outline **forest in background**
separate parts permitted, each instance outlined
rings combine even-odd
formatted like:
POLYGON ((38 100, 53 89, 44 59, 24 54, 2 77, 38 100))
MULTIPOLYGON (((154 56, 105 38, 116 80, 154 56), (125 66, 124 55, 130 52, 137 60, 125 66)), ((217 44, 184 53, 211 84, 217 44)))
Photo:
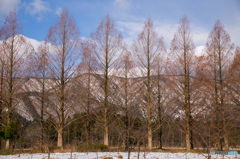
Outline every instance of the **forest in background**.
POLYGON ((111 149, 124 150, 129 152, 137 148, 144 148, 148 150, 161 149, 168 147, 184 147, 188 151, 198 148, 225 150, 239 147, 240 139, 240 100, 239 96, 240 78, 240 48, 233 45, 229 35, 220 21, 216 21, 207 39, 205 47, 201 56, 197 56, 194 51, 195 47, 189 22, 187 17, 182 18, 175 33, 169 49, 165 47, 164 37, 159 36, 155 30, 151 18, 146 19, 143 29, 131 46, 124 43, 122 35, 115 25, 113 19, 108 15, 102 19, 97 28, 88 39, 80 40, 80 32, 74 19, 65 7, 54 25, 50 27, 44 41, 36 51, 21 33, 21 25, 18 21, 16 11, 10 12, 0 30, 0 115, 0 126, 1 150, 33 149, 37 151, 46 152, 50 147, 61 150, 69 148, 76 150, 85 151, 107 150, 111 149))

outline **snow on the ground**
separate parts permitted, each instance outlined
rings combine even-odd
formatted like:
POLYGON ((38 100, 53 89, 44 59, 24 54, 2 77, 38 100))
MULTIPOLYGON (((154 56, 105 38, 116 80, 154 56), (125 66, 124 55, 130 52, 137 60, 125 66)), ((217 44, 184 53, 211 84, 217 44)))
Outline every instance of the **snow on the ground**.
MULTIPOLYGON (((207 158, 207 154, 187 153, 171 153, 151 152, 146 152, 145 154, 145 158, 148 159, 205 159, 207 158)), ((72 159, 102 159, 105 157, 111 157, 114 159, 118 159, 117 156, 122 154, 123 158, 124 159, 128 158, 127 157, 127 153, 125 152, 92 152, 88 153, 72 153, 72 159)), ((13 155, 9 155, 3 156, 5 155, 0 156, 0 159, 48 159, 48 154, 44 153, 37 153, 35 154, 27 154, 13 155)), ((52 153, 50 156, 51 159, 71 159, 71 153, 52 153)), ((130 158, 133 159, 137 159, 138 152, 132 152, 130 158)), ((142 152, 141 151, 139 159, 144 159, 144 153, 142 152)), ((230 155, 226 156, 223 157, 227 158, 233 158, 236 156, 230 155)), ((215 155, 211 157, 214 158, 222 158, 222 156, 215 156, 215 155)), ((240 157, 240 155, 237 156, 240 157)))

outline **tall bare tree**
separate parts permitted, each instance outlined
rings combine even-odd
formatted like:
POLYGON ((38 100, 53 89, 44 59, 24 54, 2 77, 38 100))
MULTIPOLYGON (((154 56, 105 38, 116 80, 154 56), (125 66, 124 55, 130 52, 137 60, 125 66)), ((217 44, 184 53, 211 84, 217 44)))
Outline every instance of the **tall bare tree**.
POLYGON ((157 91, 156 89, 155 93, 157 96, 157 101, 156 106, 157 110, 158 126, 157 125, 158 133, 158 145, 160 149, 162 149, 162 145, 163 123, 162 119, 163 117, 163 105, 164 99, 163 95, 164 85, 161 76, 164 72, 166 67, 166 50, 163 38, 161 38, 161 45, 158 52, 156 59, 157 63, 154 69, 156 77, 155 82, 156 83, 155 88, 157 88, 157 91))
POLYGON ((65 120, 68 116, 71 111, 73 104, 72 106, 71 98, 70 94, 74 92, 71 91, 71 79, 75 74, 80 62, 79 58, 80 56, 80 45, 79 34, 80 34, 74 19, 69 13, 68 9, 64 8, 57 20, 56 24, 51 27, 50 28, 46 39, 52 46, 53 51, 50 55, 49 59, 49 63, 51 63, 48 73, 56 80, 55 85, 55 92, 57 99, 57 104, 55 109, 55 127, 58 133, 58 138, 57 145, 59 148, 63 148, 63 130, 67 124, 66 125, 65 120))
POLYGON ((138 64, 140 70, 141 76, 145 77, 144 84, 146 90, 143 91, 147 93, 143 93, 144 98, 141 99, 141 105, 147 109, 147 116, 148 142, 148 149, 151 150, 152 148, 152 112, 153 102, 151 98, 152 94, 153 82, 152 80, 153 70, 157 63, 157 59, 158 53, 161 49, 162 45, 162 39, 158 37, 157 33, 154 30, 152 20, 148 18, 145 23, 145 25, 143 31, 138 35, 138 39, 137 40, 133 45, 134 52, 137 58, 138 64))
MULTIPOLYGON (((15 10, 9 12, 9 14, 6 18, 1 30, 3 38, 2 44, 3 60, 5 64, 3 72, 5 72, 4 76, 6 79, 6 83, 4 84, 5 90, 6 99, 5 100, 5 104, 7 108, 7 125, 11 122, 13 118, 13 114, 16 110, 19 102, 16 97, 16 93, 17 93, 20 85, 23 78, 26 77, 27 67, 26 61, 27 57, 28 56, 30 51, 32 51, 32 46, 26 42, 26 40, 21 34, 20 36, 21 30, 21 26, 18 22, 17 15, 15 10)), ((9 149, 10 144, 8 139, 6 142, 6 149, 9 149)))
POLYGON ((91 140, 92 140, 91 135, 92 130, 91 129, 91 123, 93 116, 92 117, 93 111, 93 105, 94 103, 93 98, 94 98, 92 89, 94 89, 95 83, 93 79, 92 78, 92 74, 94 74, 97 68, 97 63, 96 59, 94 55, 94 47, 92 42, 90 41, 92 40, 88 40, 82 43, 82 60, 79 69, 80 73, 84 73, 86 76, 86 78, 84 78, 80 81, 84 86, 86 91, 85 92, 83 96, 83 102, 85 103, 84 108, 84 109, 86 113, 86 120, 85 118, 86 124, 86 136, 87 144, 90 144, 91 140))
POLYGON ((46 102, 46 98, 47 94, 46 87, 47 69, 49 65, 48 62, 49 62, 48 58, 49 50, 49 46, 48 46, 46 41, 39 46, 37 51, 35 60, 33 62, 35 63, 36 71, 35 69, 36 77, 37 77, 41 79, 40 99, 41 106, 40 107, 40 148, 43 153, 43 144, 44 126, 44 113, 46 102))
POLYGON ((125 117, 126 117, 125 122, 125 131, 126 135, 125 144, 125 150, 129 150, 129 141, 130 133, 129 128, 130 124, 129 105, 129 95, 130 81, 129 83, 130 70, 131 70, 133 66, 133 61, 130 52, 129 53, 126 49, 125 51, 125 54, 123 56, 123 64, 122 62, 124 69, 123 67, 124 75, 124 101, 125 117))
POLYGON ((118 65, 119 71, 118 75, 123 78, 122 79, 119 85, 119 89, 120 105, 122 105, 121 110, 124 114, 125 115, 123 123, 124 130, 123 133, 124 134, 123 136, 124 146, 126 151, 130 151, 129 147, 130 142, 130 138, 131 124, 130 119, 132 112, 134 109, 132 105, 132 101, 134 101, 132 97, 133 97, 133 83, 131 80, 131 79, 133 75, 133 71, 134 63, 133 58, 131 52, 129 52, 126 46, 124 48, 123 46, 123 51, 121 55, 118 60, 118 65))
MULTIPOLYGON (((3 131, 3 118, 2 114, 4 106, 4 84, 3 86, 4 82, 4 70, 5 64, 4 53, 2 49, 3 47, 1 45, 4 45, 1 43, 0 42, 0 70, 1 68, 0 73, 0 131, 3 131)), ((0 40, 2 40, 2 34, 0 29, 0 40)), ((0 149, 2 148, 1 141, 0 142, 0 149)))
MULTIPOLYGON (((235 129, 229 129, 228 130, 229 141, 229 145, 232 143, 238 143, 238 140, 236 140, 236 136, 239 136, 236 134, 239 134, 239 130, 235 128, 237 128, 240 122, 239 118, 235 118, 239 116, 240 116, 240 91, 239 93, 240 85, 240 46, 236 47, 234 58, 231 67, 231 74, 230 72, 228 76, 229 76, 231 80, 228 85, 228 93, 230 94, 231 104, 233 101, 234 105, 232 109, 231 107, 231 112, 227 114, 230 114, 227 120, 230 120, 231 120, 231 125, 231 127, 235 129), (232 121, 231 118, 234 119, 232 121), (231 140, 232 137, 232 142, 231 140), (230 130, 232 131, 229 131, 230 130)), ((228 126, 229 128, 229 123, 228 126)))
POLYGON ((188 151, 193 148, 192 138, 191 121, 192 123, 191 104, 191 80, 190 76, 193 75, 194 51, 194 45, 191 32, 190 30, 188 18, 187 17, 183 17, 180 21, 180 23, 177 30, 174 35, 174 37, 171 43, 171 47, 170 49, 171 53, 171 57, 170 61, 172 61, 172 70, 171 74, 175 76, 176 76, 175 81, 178 86, 174 87, 181 90, 178 90, 179 98, 179 104, 183 106, 184 108, 185 114, 186 131, 185 129, 186 139, 186 147, 187 151, 188 151))
POLYGON ((229 73, 230 67, 231 62, 233 58, 233 53, 232 51, 234 46, 231 42, 231 40, 229 34, 225 31, 224 27, 220 21, 217 21, 214 26, 213 30, 210 32, 206 45, 207 58, 208 62, 210 75, 209 76, 213 82, 212 83, 213 88, 212 86, 211 88, 215 91, 213 91, 214 103, 215 110, 216 126, 218 130, 217 134, 217 146, 219 149, 223 149, 222 141, 224 140, 224 145, 226 150, 229 149, 229 144, 227 131, 226 124, 226 115, 227 103, 226 98, 227 94, 226 91, 226 87, 229 81, 227 74, 229 73))
POLYGON ((103 106, 103 119, 104 139, 104 143, 105 145, 109 145, 109 127, 108 129, 109 121, 109 103, 110 78, 113 74, 114 65, 117 58, 117 52, 118 54, 121 48, 122 37, 123 36, 119 33, 114 24, 114 21, 107 15, 100 23, 98 27, 96 32, 92 33, 92 38, 95 46, 95 54, 98 64, 98 70, 102 72, 104 76, 102 80, 103 84, 104 97, 103 106))

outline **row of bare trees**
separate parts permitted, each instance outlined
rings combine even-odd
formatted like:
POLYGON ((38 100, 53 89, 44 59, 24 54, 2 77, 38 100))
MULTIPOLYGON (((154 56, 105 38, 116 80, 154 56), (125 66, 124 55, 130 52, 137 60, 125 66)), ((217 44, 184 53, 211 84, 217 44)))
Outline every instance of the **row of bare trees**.
POLYGON ((118 141, 124 145, 125 150, 130 151, 130 147, 143 145, 147 140, 147 148, 152 151, 154 140, 158 140, 156 146, 161 149, 170 139, 169 134, 173 138, 172 142, 175 143, 174 136, 178 136, 182 147, 182 138, 184 138, 186 149, 191 150, 193 146, 216 147, 220 149, 229 149, 233 139, 229 140, 232 134, 238 141, 240 135, 233 135, 239 132, 239 72, 239 62, 240 52, 238 47, 235 51, 229 35, 220 21, 217 21, 208 37, 205 49, 202 56, 195 56, 195 47, 187 16, 182 18, 174 35, 169 52, 165 48, 164 38, 159 36, 155 30, 151 18, 146 20, 143 30, 131 47, 124 44, 122 35, 117 29, 112 19, 108 15, 101 21, 96 31, 92 33, 89 39, 80 41, 80 34, 75 21, 66 7, 57 20, 56 24, 50 28, 44 41, 36 51, 21 33, 21 26, 17 20, 17 16, 15 11, 10 12, 0 30, 1 75, 0 114, 1 129, 5 131, 6 149, 9 149, 11 137, 8 132, 9 125, 17 118, 17 114, 24 116, 19 110, 23 109, 22 102, 22 94, 26 93, 35 100, 26 105, 33 105, 37 112, 37 119, 40 124, 39 146, 43 150, 44 143, 45 125, 51 125, 57 131, 57 147, 63 149, 66 130, 76 126, 84 120, 84 125, 76 131, 82 134, 83 128, 86 135, 86 143, 102 142, 107 146, 118 141), (25 81, 29 76, 40 80, 39 84, 34 84, 27 87, 25 81))

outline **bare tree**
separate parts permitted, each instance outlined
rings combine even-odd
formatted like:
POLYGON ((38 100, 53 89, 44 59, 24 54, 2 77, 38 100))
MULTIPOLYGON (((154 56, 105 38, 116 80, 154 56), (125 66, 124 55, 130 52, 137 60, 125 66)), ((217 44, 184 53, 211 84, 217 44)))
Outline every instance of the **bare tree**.
MULTIPOLYGON (((4 54, 3 49, 2 51, 3 46, 1 46, 2 45, 4 44, 0 43, 0 67, 1 71, 0 69, 0 131, 3 131, 3 118, 2 114, 4 106, 4 91, 5 93, 4 88, 4 71, 5 63, 4 54)), ((0 38, 2 41, 2 34, 0 29, 0 38)), ((1 141, 0 142, 0 149, 2 148, 1 141)))
POLYGON ((123 84, 124 92, 124 102, 125 118, 125 132, 126 136, 125 141, 125 150, 128 150, 129 152, 129 143, 130 131, 129 126, 130 126, 129 107, 129 90, 131 86, 130 87, 129 78, 130 70, 132 69, 133 65, 133 61, 131 55, 131 53, 126 50, 125 51, 125 55, 124 53, 122 57, 123 59, 123 63, 122 61, 123 66, 124 78, 124 86, 123 84))
POLYGON ((110 106, 109 108, 110 88, 110 79, 113 75, 114 71, 114 65, 117 58, 118 53, 120 53, 121 47, 122 36, 115 27, 114 22, 108 15, 100 22, 96 32, 92 33, 92 38, 94 45, 95 51, 95 55, 98 65, 98 69, 104 76, 101 80, 103 83, 103 89, 104 95, 103 108, 103 121, 102 123, 104 131, 104 143, 105 145, 109 145, 109 121, 109 112, 110 106))
POLYGON ((44 113, 46 102, 46 94, 47 96, 46 89, 46 84, 47 73, 47 69, 49 65, 48 62, 49 62, 48 58, 49 50, 49 45, 48 47, 46 40, 45 42, 41 44, 38 48, 38 52, 36 54, 36 58, 34 61, 36 68, 35 72, 37 77, 41 79, 40 99, 41 106, 40 107, 40 148, 43 153, 43 143, 44 125, 44 113))
MULTIPOLYGON (((229 144, 236 145, 238 144, 238 140, 236 140, 236 135, 237 137, 239 133, 238 128, 238 126, 240 122, 239 118, 236 117, 240 116, 240 95, 239 91, 240 87, 240 82, 239 78, 240 72, 240 47, 236 47, 235 53, 233 61, 231 65, 231 69, 229 74, 228 75, 230 80, 229 83, 231 83, 227 85, 228 89, 228 95, 229 93, 231 103, 234 103, 233 107, 232 107, 228 117, 228 123, 229 121, 231 122, 230 127, 231 125, 231 129, 229 129, 229 123, 227 128, 228 132, 229 140, 229 144), (229 131, 230 130, 232 131, 229 131)), ((228 108, 227 110, 229 110, 228 108)))
MULTIPOLYGON (((123 51, 121 55, 118 60, 118 64, 119 72, 118 74, 122 79, 118 86, 119 93, 118 97, 120 98, 119 101, 119 105, 121 105, 120 110, 118 111, 123 112, 123 115, 125 115, 123 121, 123 126, 124 132, 121 128, 120 132, 123 133, 123 138, 124 146, 126 151, 130 152, 130 141, 131 121, 130 121, 132 116, 131 115, 134 110, 135 110, 133 106, 133 83, 131 79, 131 78, 133 75, 133 70, 132 70, 134 66, 133 58, 131 52, 128 51, 126 46, 124 46, 123 49, 123 51)), ((130 154, 127 156, 130 157, 130 154)))
MULTIPOLYGON (((5 88, 6 101, 4 105, 6 105, 7 109, 7 125, 11 122, 13 118, 13 114, 17 107, 19 102, 16 97, 16 93, 17 93, 20 85, 23 78, 26 77, 27 67, 26 61, 27 57, 28 56, 30 51, 32 51, 32 47, 27 43, 25 38, 24 37, 20 35, 21 31, 21 25, 18 23, 16 11, 15 10, 10 12, 8 16, 6 18, 4 24, 1 28, 1 31, 3 35, 2 48, 3 56, 5 64, 3 72, 5 72, 4 77, 6 78, 6 82, 7 83, 3 84, 5 88)), ((6 149, 9 149, 9 138, 6 142, 6 149)))
POLYGON ((158 37, 157 33, 154 30, 152 20, 148 18, 145 23, 145 25, 143 31, 138 35, 138 39, 137 40, 133 45, 134 52, 137 58, 140 71, 141 75, 142 76, 146 78, 147 79, 143 81, 145 89, 143 93, 144 98, 141 99, 140 104, 147 109, 147 115, 148 139, 148 149, 151 150, 152 148, 152 108, 153 103, 151 98, 152 94, 152 89, 153 85, 152 78, 154 65, 155 67, 157 63, 157 57, 162 45, 162 39, 158 37))
MULTIPOLYGON (((84 87, 85 88, 84 95, 82 96, 84 104, 84 109, 86 113, 86 120, 85 118, 86 124, 86 136, 87 144, 90 144, 91 140, 92 140, 91 135, 92 130, 91 129, 91 123, 93 116, 93 107, 94 101, 93 99, 94 97, 92 89, 94 89, 95 84, 96 80, 95 82, 92 78, 92 74, 95 73, 95 72, 97 68, 97 63, 96 59, 94 55, 94 48, 93 43, 89 40, 88 40, 82 43, 82 60, 79 69, 80 73, 78 74, 83 73, 86 75, 80 81, 84 87)), ((78 83, 79 82, 79 78, 77 78, 78 83)))
POLYGON ((185 130, 186 136, 186 147, 187 151, 188 151, 193 148, 192 137, 192 132, 191 127, 192 122, 191 105, 191 96, 190 98, 191 92, 191 81, 190 77, 194 72, 193 73, 194 66, 193 68, 194 58, 194 44, 192 39, 192 35, 190 30, 188 18, 187 17, 183 17, 180 21, 180 23, 177 30, 174 35, 174 37, 171 43, 171 47, 170 49, 171 53, 171 57, 170 61, 172 62, 172 67, 171 74, 175 76, 176 76, 175 81, 178 86, 175 85, 175 89, 179 89, 178 91, 180 106, 181 104, 184 108, 185 114, 186 132, 185 130))
POLYGON ((230 65, 233 57, 232 54, 233 47, 234 47, 232 43, 229 35, 225 30, 223 26, 220 21, 217 21, 214 26, 213 30, 210 32, 206 45, 207 58, 209 67, 209 72, 210 72, 209 76, 213 82, 212 83, 212 89, 214 100, 215 113, 217 132, 217 147, 222 150, 222 142, 224 139, 224 145, 226 150, 230 149, 229 148, 229 144, 226 125, 226 112, 227 106, 226 95, 227 97, 226 87, 228 83, 229 80, 227 75, 230 69, 230 65))
POLYGON ((158 52, 156 59, 157 63, 155 67, 156 77, 155 81, 156 85, 155 84, 156 91, 154 91, 157 96, 156 95, 157 100, 155 101, 157 101, 156 105, 157 111, 158 127, 157 125, 158 133, 158 143, 159 149, 162 149, 162 145, 163 123, 162 119, 163 117, 163 103, 165 99, 164 98, 163 91, 165 90, 164 88, 164 84, 162 80, 161 75, 165 72, 166 64, 165 59, 166 61, 166 56, 164 55, 166 52, 166 50, 163 38, 161 38, 161 45, 158 52))
POLYGON ((71 79, 75 74, 80 62, 79 58, 80 56, 80 48, 79 31, 77 27, 74 19, 69 13, 68 9, 64 8, 57 20, 56 24, 51 27, 50 28, 47 36, 47 40, 52 46, 53 51, 50 55, 49 59, 49 63, 52 63, 48 70, 51 77, 55 79, 55 83, 54 90, 57 98, 56 98, 58 105, 54 108, 55 112, 55 121, 52 121, 55 123, 55 127, 58 133, 58 138, 57 145, 59 148, 63 148, 63 130, 67 124, 66 125, 65 120, 71 112, 73 108, 73 102, 71 102, 73 93, 71 89, 71 79))

